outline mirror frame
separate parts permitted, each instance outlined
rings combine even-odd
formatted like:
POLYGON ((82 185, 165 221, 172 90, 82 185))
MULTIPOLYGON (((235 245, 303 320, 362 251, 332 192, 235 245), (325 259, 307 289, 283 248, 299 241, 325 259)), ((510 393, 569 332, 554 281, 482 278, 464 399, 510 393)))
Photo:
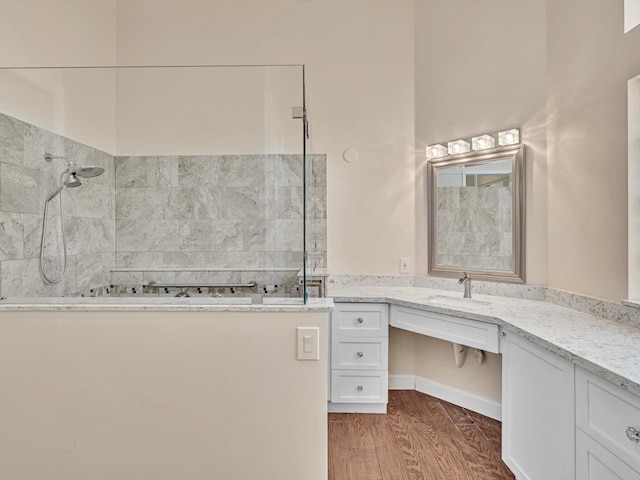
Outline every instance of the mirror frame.
POLYGON ((518 144, 504 147, 499 147, 488 150, 476 151, 443 157, 429 160, 427 168, 428 230, 428 274, 434 276, 457 278, 461 277, 463 271, 468 273, 473 279, 489 281, 516 283, 525 283, 525 144, 518 144), (462 267, 436 266, 435 261, 437 253, 436 237, 437 219, 437 168, 474 164, 510 157, 512 166, 512 240, 513 270, 486 270, 460 266, 462 267))

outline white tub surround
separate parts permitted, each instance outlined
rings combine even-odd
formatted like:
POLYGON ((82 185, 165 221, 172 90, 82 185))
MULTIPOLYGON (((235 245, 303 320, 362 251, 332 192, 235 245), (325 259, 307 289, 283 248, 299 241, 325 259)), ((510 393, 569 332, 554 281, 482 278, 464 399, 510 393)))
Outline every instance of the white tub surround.
POLYGON ((316 306, 275 305, 247 306, 127 305, 123 310, 107 304, 5 306, 0 309, 0 348, 2 352, 0 413, 2 462, 0 477, 9 478, 84 480, 210 478, 241 479, 323 480, 327 478, 327 328, 331 300, 316 306), (318 360, 298 360, 298 339, 300 326, 317 333, 318 360))

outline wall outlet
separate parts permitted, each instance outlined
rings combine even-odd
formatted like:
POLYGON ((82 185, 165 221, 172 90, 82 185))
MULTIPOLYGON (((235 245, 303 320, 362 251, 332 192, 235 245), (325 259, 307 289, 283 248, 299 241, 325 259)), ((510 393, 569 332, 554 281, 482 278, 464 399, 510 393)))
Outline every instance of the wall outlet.
POLYGON ((405 257, 401 257, 400 260, 399 266, 400 273, 409 273, 409 258, 405 257))

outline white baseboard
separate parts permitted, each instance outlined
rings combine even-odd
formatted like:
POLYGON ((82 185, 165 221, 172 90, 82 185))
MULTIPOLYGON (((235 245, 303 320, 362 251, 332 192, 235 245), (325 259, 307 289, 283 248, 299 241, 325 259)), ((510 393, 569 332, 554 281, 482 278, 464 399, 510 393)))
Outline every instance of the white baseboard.
POLYGON ((497 420, 501 420, 502 416, 502 404, 491 399, 484 397, 444 384, 415 375, 407 374, 389 374, 389 389, 398 390, 415 390, 430 395, 461 407, 478 413, 497 420))
POLYGON ((328 413, 357 413, 380 414, 387 414, 387 403, 379 404, 368 404, 356 403, 352 404, 346 403, 336 403, 328 402, 328 413))
POLYGON ((389 390, 416 390, 416 375, 410 374, 389 374, 388 382, 388 386, 389 390))

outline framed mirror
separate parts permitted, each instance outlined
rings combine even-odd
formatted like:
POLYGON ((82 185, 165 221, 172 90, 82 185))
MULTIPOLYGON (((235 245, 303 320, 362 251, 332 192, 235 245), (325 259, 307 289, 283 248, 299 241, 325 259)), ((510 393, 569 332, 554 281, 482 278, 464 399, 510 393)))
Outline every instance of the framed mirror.
POLYGON ((463 271, 475 279, 521 283, 525 282, 525 265, 524 144, 454 155, 430 160, 427 168, 428 207, 429 275, 452 277, 460 277, 463 271))

